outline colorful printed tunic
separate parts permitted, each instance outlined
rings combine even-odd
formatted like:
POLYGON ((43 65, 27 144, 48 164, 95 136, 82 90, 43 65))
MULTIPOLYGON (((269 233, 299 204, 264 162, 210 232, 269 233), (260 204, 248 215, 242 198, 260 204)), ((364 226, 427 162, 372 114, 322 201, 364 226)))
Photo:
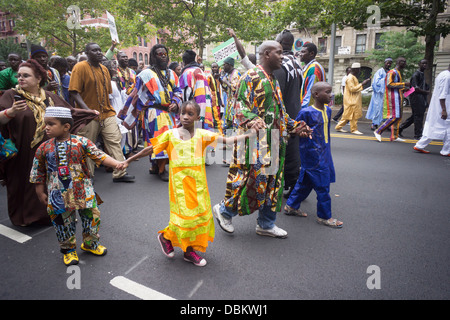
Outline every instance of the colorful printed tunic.
MULTIPOLYGON (((156 72, 149 68, 140 72, 136 79, 136 85, 119 115, 120 118, 125 120, 123 123, 125 127, 131 129, 136 124, 139 114, 142 122, 144 146, 148 146, 151 139, 158 136, 164 132, 175 127, 177 122, 176 113, 168 112, 168 108, 171 103, 176 103, 180 108, 182 101, 182 91, 179 86, 179 80, 176 74, 170 69, 160 71, 168 80, 168 84, 165 88, 156 72)), ((152 159, 161 159, 168 158, 168 154, 165 151, 158 153, 153 152, 152 159)))
POLYGON ((405 84, 402 80, 402 77, 400 71, 396 69, 392 69, 386 74, 385 81, 384 107, 383 112, 383 119, 391 119, 396 118, 398 119, 402 117, 403 90, 405 89, 405 84))
POLYGON ((224 126, 227 128, 231 128, 232 124, 234 121, 235 114, 235 110, 233 106, 235 103, 235 95, 238 88, 241 75, 237 69, 233 69, 231 73, 225 75, 224 79, 228 81, 232 85, 228 86, 223 81, 222 86, 226 93, 226 100, 224 118, 224 126))
POLYGON ((265 122, 267 129, 260 131, 257 141, 245 142, 245 151, 242 144, 235 148, 233 162, 230 167, 227 179, 225 199, 225 206, 241 215, 247 215, 261 209, 265 206, 276 212, 281 210, 281 202, 284 180, 284 165, 287 137, 288 132, 292 132, 298 126, 298 122, 291 119, 286 112, 282 98, 280 88, 276 79, 267 75, 260 65, 247 71, 241 78, 234 109, 236 116, 234 120, 235 126, 244 128, 249 121, 258 118, 265 122))
POLYGON ((303 81, 301 91, 301 107, 303 108, 314 104, 314 99, 312 98, 311 91, 312 86, 317 82, 326 81, 325 71, 321 64, 314 59, 307 64, 303 69, 303 81))
POLYGON ((118 83, 120 90, 126 90, 126 94, 129 95, 132 91, 133 90, 136 83, 136 73, 133 69, 127 68, 123 69, 119 67, 117 69, 117 73, 118 83))
POLYGON ((212 74, 209 74, 207 77, 209 88, 210 86, 211 96, 211 100, 213 117, 214 127, 216 129, 222 134, 222 126, 220 116, 220 108, 221 101, 220 92, 218 92, 218 90, 216 80, 212 74))
POLYGON ((91 141, 82 136, 71 135, 70 140, 62 142, 56 142, 56 138, 48 140, 39 146, 34 157, 30 177, 30 183, 47 184, 48 200, 47 212, 51 215, 56 215, 80 209, 93 208, 97 208, 97 203, 92 181, 90 175, 86 162, 86 157, 91 158, 98 166, 106 159, 107 155, 96 147, 91 141), (68 166, 68 176, 60 176, 58 168, 62 166, 68 166))
POLYGON ((182 140, 178 129, 173 129, 165 132, 151 141, 153 145, 153 152, 158 153, 165 149, 169 156, 169 184, 170 218, 169 225, 158 233, 164 233, 165 238, 170 240, 173 246, 180 247, 184 252, 189 245, 195 250, 204 252, 208 245, 208 241, 213 242, 215 233, 214 223, 206 177, 204 152, 207 146, 214 144, 218 134, 202 129, 196 129, 194 136, 188 140, 182 140))
POLYGON ((198 66, 193 66, 185 69, 180 77, 180 87, 183 92, 183 101, 193 100, 199 105, 201 110, 200 115, 200 120, 204 129, 210 130, 214 129, 214 124, 212 108, 211 97, 211 93, 208 81, 202 70, 198 66))

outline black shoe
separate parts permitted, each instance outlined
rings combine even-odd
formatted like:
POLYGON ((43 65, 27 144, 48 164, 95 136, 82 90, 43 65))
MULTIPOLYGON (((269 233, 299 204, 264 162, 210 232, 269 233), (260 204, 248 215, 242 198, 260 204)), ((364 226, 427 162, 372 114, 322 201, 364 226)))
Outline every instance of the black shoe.
POLYGON ((402 134, 403 129, 400 128, 399 131, 398 135, 400 136, 398 137, 404 138, 404 136, 402 134))
POLYGON ((167 181, 165 182, 169 181, 169 175, 167 171, 163 171, 165 172, 159 173, 159 176, 162 181, 167 181))
POLYGON ((415 141, 416 140, 420 140, 422 136, 414 136, 415 141))
POLYGON ((124 175, 124 176, 117 178, 113 178, 113 182, 134 182, 135 177, 133 176, 131 176, 127 174, 124 175))

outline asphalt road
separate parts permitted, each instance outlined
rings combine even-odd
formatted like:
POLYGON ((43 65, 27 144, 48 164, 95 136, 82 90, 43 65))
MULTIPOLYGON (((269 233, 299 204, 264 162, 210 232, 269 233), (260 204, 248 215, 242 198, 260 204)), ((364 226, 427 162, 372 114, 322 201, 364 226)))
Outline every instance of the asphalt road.
MULTIPOLYGON (((316 197, 314 191, 301 207, 310 215, 306 218, 289 217, 280 212, 276 225, 288 231, 288 239, 276 239, 258 236, 255 232, 256 216, 236 217, 233 221, 236 230, 233 235, 225 234, 216 223, 216 238, 204 255, 209 264, 201 269, 183 261, 181 250, 176 249, 176 257, 170 261, 163 255, 156 239, 157 232, 167 225, 169 217, 168 186, 153 175, 148 175, 148 163, 145 158, 133 164, 128 173, 136 175, 136 182, 129 184, 112 183, 112 177, 101 168, 96 171, 95 188, 105 202, 100 207, 102 216, 101 243, 109 249, 105 257, 96 257, 78 250, 80 259, 79 269, 72 271, 63 265, 53 229, 41 226, 15 227, 9 221, 6 209, 6 189, 0 186, 0 227, 10 228, 32 238, 22 243, 0 234, 0 299, 88 300, 97 299, 127 300, 169 298, 191 301, 210 300, 333 300, 450 299, 450 249, 450 210, 449 206, 450 174, 450 157, 439 156, 440 145, 429 145, 430 155, 413 152, 411 142, 376 142, 367 123, 360 123, 360 129, 365 135, 357 136, 332 132, 332 151, 338 180, 331 187, 332 207, 333 215, 344 222, 344 227, 338 230, 319 225, 315 220, 316 197), (80 286, 69 288, 74 282, 80 286)), ((213 205, 221 200, 224 194, 227 168, 218 163, 207 167, 208 183, 213 205)), ((405 131, 406 136, 412 136, 412 127, 405 131)), ((78 223, 77 235, 81 240, 81 227, 78 223)))

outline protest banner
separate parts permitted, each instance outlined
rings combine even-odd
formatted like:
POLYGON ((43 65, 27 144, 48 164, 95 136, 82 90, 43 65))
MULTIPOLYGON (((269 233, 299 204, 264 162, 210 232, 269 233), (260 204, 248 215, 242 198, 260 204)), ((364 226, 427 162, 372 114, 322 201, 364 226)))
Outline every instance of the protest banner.
POLYGON ((111 36, 112 40, 118 43, 119 43, 119 40, 116 26, 114 16, 113 16, 107 11, 106 10, 107 15, 108 23, 111 36))
POLYGON ((230 38, 230 39, 216 47, 212 50, 213 55, 216 63, 220 66, 223 64, 223 60, 228 57, 236 58, 238 56, 238 52, 233 38, 230 38))

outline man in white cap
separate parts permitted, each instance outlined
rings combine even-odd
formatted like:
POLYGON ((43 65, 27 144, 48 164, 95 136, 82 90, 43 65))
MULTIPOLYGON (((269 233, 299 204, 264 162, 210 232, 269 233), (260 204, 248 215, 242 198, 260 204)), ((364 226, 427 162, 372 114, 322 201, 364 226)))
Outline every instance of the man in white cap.
POLYGON ((345 85, 344 96, 344 111, 341 119, 339 123, 335 126, 336 131, 343 132, 348 132, 342 128, 350 121, 350 125, 351 133, 360 135, 364 133, 358 132, 357 123, 358 119, 362 117, 362 98, 361 91, 363 90, 363 86, 367 83, 370 82, 370 78, 366 79, 360 84, 357 77, 360 73, 360 69, 361 67, 360 63, 353 63, 351 67, 351 71, 347 78, 345 85))

